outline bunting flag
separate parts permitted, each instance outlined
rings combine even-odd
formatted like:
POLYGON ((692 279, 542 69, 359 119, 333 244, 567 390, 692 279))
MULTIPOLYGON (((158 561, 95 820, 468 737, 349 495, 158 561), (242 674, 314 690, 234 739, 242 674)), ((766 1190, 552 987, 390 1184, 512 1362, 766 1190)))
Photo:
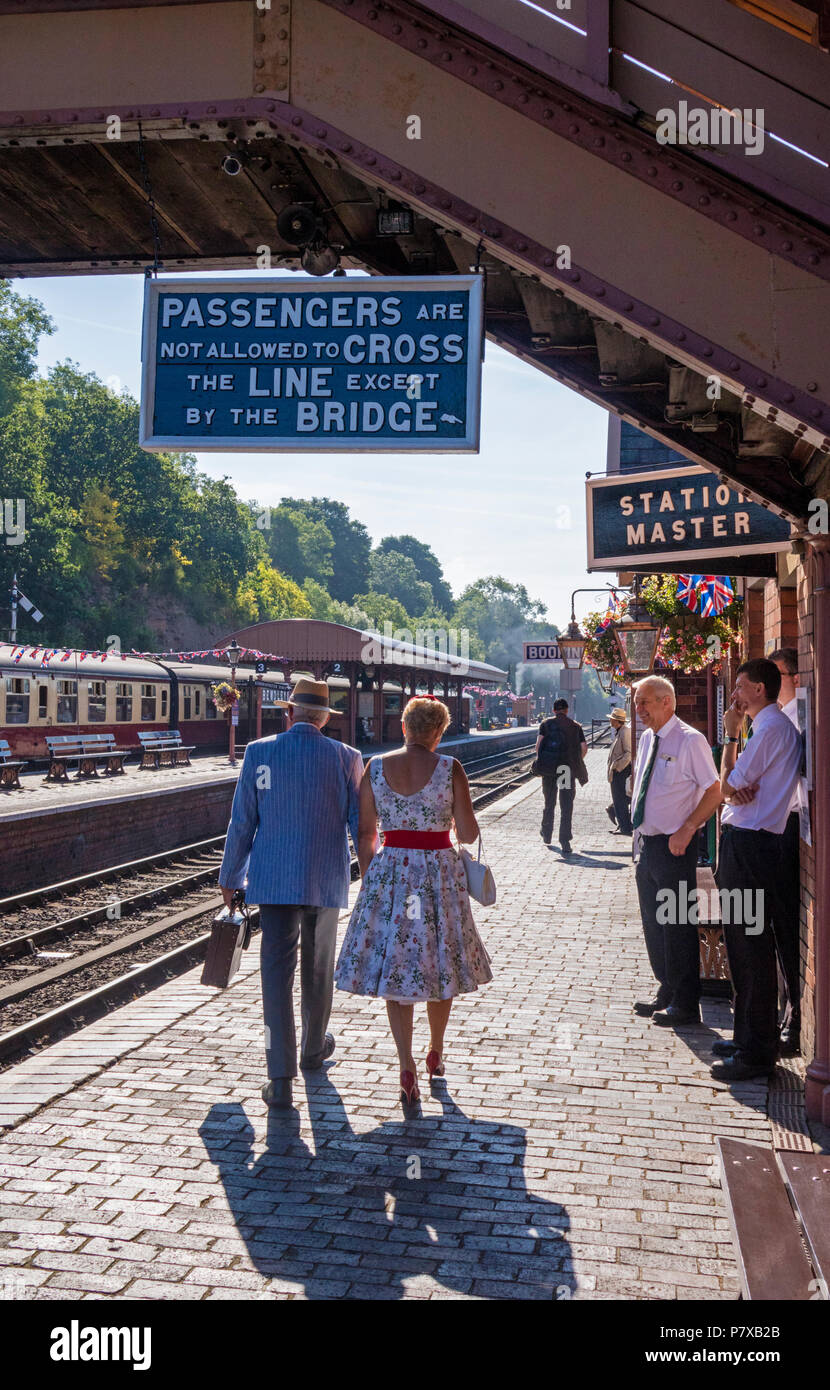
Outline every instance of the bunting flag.
POLYGON ((733 587, 728 577, 724 576, 704 576, 700 592, 700 610, 703 617, 719 616, 729 604, 733 601, 734 593, 733 587))
POLYGON ((607 609, 603 619, 596 629, 596 633, 602 633, 616 620, 619 615, 619 606, 613 596, 609 596, 607 609))

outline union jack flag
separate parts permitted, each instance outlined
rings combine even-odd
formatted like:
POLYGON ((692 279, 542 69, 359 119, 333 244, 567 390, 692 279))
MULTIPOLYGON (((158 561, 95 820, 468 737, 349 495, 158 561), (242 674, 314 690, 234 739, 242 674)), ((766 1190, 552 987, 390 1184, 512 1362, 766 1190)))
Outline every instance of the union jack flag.
POLYGON ((700 587, 704 581, 704 576, 695 574, 678 575, 677 594, 677 600, 685 604, 692 612, 697 612, 700 596, 700 587))
POLYGON ((701 612, 702 616, 719 616, 732 601, 734 597, 733 587, 728 577, 724 576, 704 576, 700 594, 701 612))

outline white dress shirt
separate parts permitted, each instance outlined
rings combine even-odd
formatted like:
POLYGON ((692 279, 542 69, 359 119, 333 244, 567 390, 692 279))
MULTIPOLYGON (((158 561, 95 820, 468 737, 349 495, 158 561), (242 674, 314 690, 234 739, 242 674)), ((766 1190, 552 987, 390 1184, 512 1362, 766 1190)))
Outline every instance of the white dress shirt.
MULTIPOLYGON (((643 822, 639 828, 641 835, 672 834, 680 828, 696 808, 706 790, 719 780, 707 737, 673 715, 658 732, 659 742, 657 756, 646 793, 643 822)), ((632 815, 637 806, 640 788, 653 746, 654 732, 647 728, 639 738, 632 794, 632 815)))
POLYGON ((735 790, 757 785, 757 792, 753 800, 745 805, 727 804, 722 813, 722 824, 742 829, 764 830, 777 834, 783 834, 791 807, 801 763, 801 740, 798 730, 777 704, 768 704, 753 718, 753 735, 739 756, 727 781, 735 790))
MULTIPOLYGON (((790 813, 799 812, 806 803, 801 776, 798 777, 790 806, 790 813)), ((800 731, 798 721, 798 701, 796 697, 781 707, 782 713, 788 717, 796 728, 800 731)))

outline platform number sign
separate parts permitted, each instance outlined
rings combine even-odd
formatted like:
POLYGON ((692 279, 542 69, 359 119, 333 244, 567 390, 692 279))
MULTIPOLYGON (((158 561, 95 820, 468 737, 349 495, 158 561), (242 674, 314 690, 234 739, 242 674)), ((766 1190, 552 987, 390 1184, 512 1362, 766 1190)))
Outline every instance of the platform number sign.
POLYGON ((263 675, 267 673, 268 665, 266 660, 262 659, 258 659, 255 664, 255 671, 257 675, 263 675))
POLYGON ((523 662, 562 662, 558 642, 546 642, 529 643, 524 643, 523 662))
POLYGON ((149 450, 235 450, 272 452, 479 452, 483 295, 482 276, 299 278, 287 275, 234 280, 148 279, 145 290, 140 445, 149 450))

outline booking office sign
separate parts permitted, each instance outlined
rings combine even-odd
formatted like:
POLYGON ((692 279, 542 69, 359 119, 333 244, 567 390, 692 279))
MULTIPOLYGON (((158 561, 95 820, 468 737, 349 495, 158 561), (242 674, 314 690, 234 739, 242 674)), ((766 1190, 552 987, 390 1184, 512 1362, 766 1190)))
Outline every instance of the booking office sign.
POLYGON ((482 279, 480 275, 412 278, 348 277, 295 280, 289 277, 222 280, 148 280, 145 293, 140 444, 147 450, 477 452, 479 448, 481 365, 483 337, 482 279))

